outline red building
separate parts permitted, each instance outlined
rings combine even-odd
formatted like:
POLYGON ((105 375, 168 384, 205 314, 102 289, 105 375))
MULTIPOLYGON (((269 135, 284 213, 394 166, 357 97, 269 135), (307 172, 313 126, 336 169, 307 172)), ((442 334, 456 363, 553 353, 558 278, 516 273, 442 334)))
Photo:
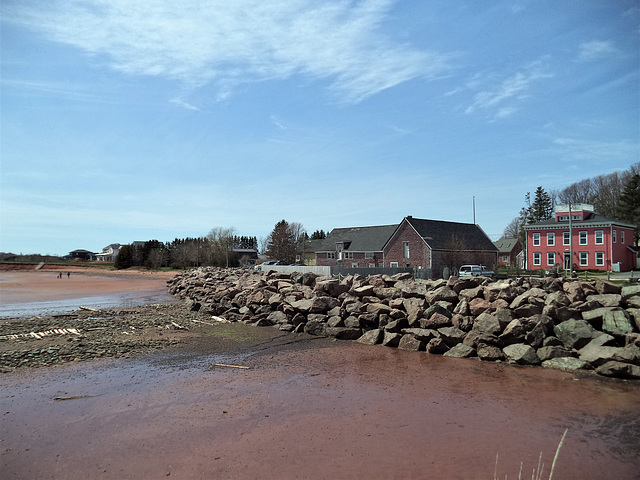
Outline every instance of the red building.
POLYGON ((528 269, 550 269, 557 265, 565 269, 590 269, 608 271, 629 271, 636 267, 636 254, 633 248, 634 230, 635 226, 630 224, 604 217, 594 212, 593 206, 586 204, 560 205, 556 207, 554 218, 526 226, 526 260, 528 269))

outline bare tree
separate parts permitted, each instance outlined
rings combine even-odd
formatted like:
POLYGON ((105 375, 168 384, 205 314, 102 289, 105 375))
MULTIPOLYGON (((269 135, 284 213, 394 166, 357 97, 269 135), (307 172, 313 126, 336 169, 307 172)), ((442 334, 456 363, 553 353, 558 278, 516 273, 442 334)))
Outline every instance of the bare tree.
POLYGON ((235 228, 213 227, 206 237, 209 243, 210 252, 212 265, 223 267, 235 266, 238 263, 232 250, 233 248, 233 241, 235 233, 235 228))
POLYGON ((520 217, 515 217, 505 228, 503 234, 503 238, 518 238, 521 228, 522 230, 522 223, 520 217))

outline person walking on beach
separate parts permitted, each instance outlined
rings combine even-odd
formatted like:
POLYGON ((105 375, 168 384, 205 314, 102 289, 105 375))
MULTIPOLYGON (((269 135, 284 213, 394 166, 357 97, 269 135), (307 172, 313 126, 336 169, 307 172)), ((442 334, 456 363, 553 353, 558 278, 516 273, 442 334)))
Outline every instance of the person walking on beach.
POLYGON ((70 278, 70 272, 67 272, 67 277, 70 278))

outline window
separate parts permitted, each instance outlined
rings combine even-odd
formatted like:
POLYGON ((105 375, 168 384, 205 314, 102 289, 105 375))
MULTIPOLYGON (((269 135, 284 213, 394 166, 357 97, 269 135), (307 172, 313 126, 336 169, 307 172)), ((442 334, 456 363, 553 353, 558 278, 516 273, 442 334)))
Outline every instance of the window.
POLYGON ((390 268, 398 268, 398 262, 390 262, 390 268))
POLYGON ((570 245, 570 240, 571 236, 570 232, 563 232, 563 245, 570 245))
POLYGON ((404 258, 410 258, 409 253, 409 242, 405 242, 403 243, 404 251, 404 258))
POLYGON ((358 268, 358 263, 352 263, 351 266, 353 268, 358 268))
POLYGON ((539 252, 533 252, 533 265, 537 266, 541 265, 541 253, 539 252))
POLYGON ((625 232, 626 231, 622 230, 620 232, 620 243, 623 244, 625 243, 625 232))
POLYGON ((343 252, 344 259, 353 259, 353 252, 343 252))
POLYGON ((373 259, 374 257, 374 252, 365 252, 365 259, 373 259))
POLYGON ((612 232, 613 243, 617 243, 617 230, 614 229, 612 232))
POLYGON ((327 254, 327 258, 330 259, 335 259, 336 254, 334 253, 336 252, 328 252, 327 254))
POLYGON ((509 256, 507 255, 503 255, 502 259, 504 263, 505 262, 508 262, 509 258, 509 256))
POLYGON ((375 268, 376 266, 376 264, 374 263, 369 263, 369 268, 375 268))
POLYGON ((595 243, 596 245, 600 245, 604 244, 604 232, 601 230, 597 230, 599 231, 595 231, 595 243))
POLYGON ((586 231, 580 231, 579 234, 579 244, 582 245, 587 245, 588 243, 588 232, 586 231))
POLYGON ((595 255, 595 262, 596 266, 604 266, 605 262, 604 261, 604 252, 596 252, 595 255))
POLYGON ((558 219, 560 221, 568 221, 569 217, 568 215, 561 215, 563 216, 559 216, 558 219))
POLYGON ((547 264, 548 266, 552 266, 555 265, 555 253, 553 252, 548 252, 547 255, 547 264))
POLYGON ((555 244, 555 233, 550 232, 548 233, 547 234, 547 246, 554 246, 555 244))
POLYGON ((296 261, 298 264, 301 260, 301 255, 297 254, 296 257, 296 261))
POLYGON ((588 266, 588 252, 580 252, 579 256, 580 260, 580 266, 588 266))
POLYGON ((536 246, 540 246, 540 233, 533 233, 533 245, 536 246))

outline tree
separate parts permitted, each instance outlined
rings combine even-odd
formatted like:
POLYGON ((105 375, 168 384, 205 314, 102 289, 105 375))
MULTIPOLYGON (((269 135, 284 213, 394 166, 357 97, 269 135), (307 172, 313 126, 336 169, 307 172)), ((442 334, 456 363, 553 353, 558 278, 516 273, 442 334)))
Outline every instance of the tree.
POLYGON ((529 208, 528 215, 529 219, 529 223, 535 223, 553 218, 554 205, 551 196, 540 186, 536 189, 534 201, 529 208))
POLYGON ((310 238, 312 240, 326 239, 326 233, 323 231, 325 230, 317 230, 313 232, 310 238))
POLYGON ((296 251, 297 241, 300 237, 301 230, 301 224, 294 224, 293 230, 290 224, 283 219, 275 225, 274 229, 269 236, 267 243, 267 255, 272 258, 288 263, 294 263, 296 256, 296 251))
POLYGON ((235 228, 214 227, 207 236, 207 238, 211 255, 211 264, 217 266, 223 267, 236 266, 238 265, 238 260, 237 255, 233 252, 234 244, 234 238, 235 228))
POLYGON ((503 234, 503 238, 518 238, 523 225, 522 225, 520 217, 515 217, 505 228, 503 234))
POLYGON ((125 269, 133 266, 133 247, 130 245, 124 245, 120 247, 114 263, 114 268, 119 269, 125 269))
POLYGON ((636 225, 634 232, 634 240, 636 245, 638 245, 640 238, 640 174, 635 174, 628 181, 619 199, 619 203, 617 211, 619 219, 630 223, 636 225))

